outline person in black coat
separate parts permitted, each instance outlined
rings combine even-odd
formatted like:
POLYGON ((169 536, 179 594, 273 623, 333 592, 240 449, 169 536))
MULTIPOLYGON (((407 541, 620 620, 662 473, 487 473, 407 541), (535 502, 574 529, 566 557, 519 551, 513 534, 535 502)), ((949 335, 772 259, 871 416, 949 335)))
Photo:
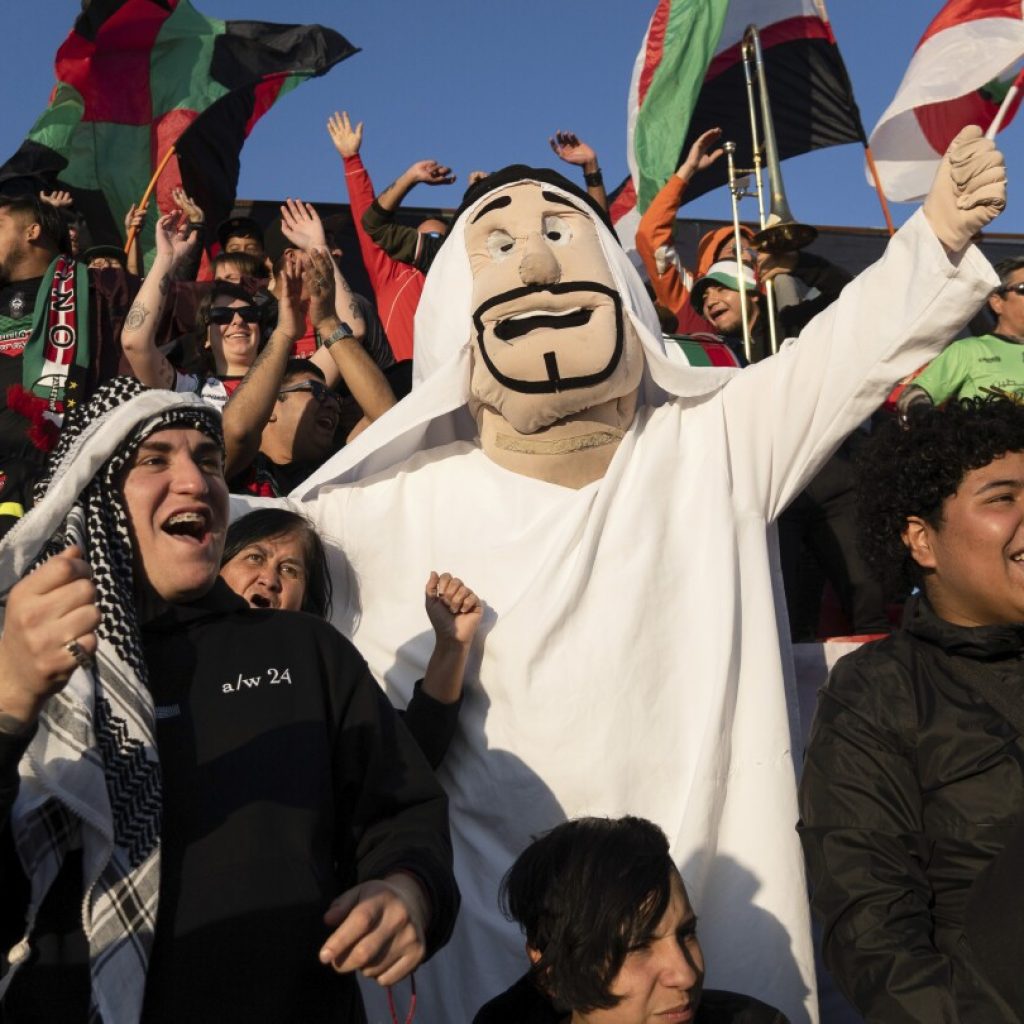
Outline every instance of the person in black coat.
POLYGON ((843 991, 868 1022, 1001 1022, 1018 1020, 1023 1010, 1019 990, 998 990, 988 981, 985 955, 992 937, 976 914, 970 942, 964 932, 973 882, 996 859, 1020 826, 1024 803, 1024 694, 1021 688, 1021 659, 1024 655, 1024 407, 1003 399, 952 403, 945 411, 915 410, 906 430, 893 421, 876 436, 864 456, 860 491, 864 550, 870 563, 906 589, 918 585, 899 631, 838 661, 821 694, 807 749, 800 791, 801 833, 813 891, 812 906, 823 923, 823 958, 843 991))
POLYGON ((784 1015, 756 999, 730 992, 704 990, 704 959, 697 933, 697 918, 663 832, 648 820, 628 816, 619 819, 583 818, 563 823, 532 843, 517 859, 504 880, 502 896, 507 914, 524 928, 530 969, 523 978, 483 1007, 473 1020, 475 1024, 787 1024, 784 1015))
POLYGON ((444 792, 356 650, 326 622, 302 612, 252 608, 217 578, 228 512, 219 416, 195 396, 147 390, 134 381, 116 378, 70 414, 36 505, 0 547, 0 587, 8 595, 0 652, 0 949, 4 950, 0 1016, 5 1024, 38 1020, 126 1022, 364 1021, 354 971, 391 986, 448 940, 458 907, 444 792))

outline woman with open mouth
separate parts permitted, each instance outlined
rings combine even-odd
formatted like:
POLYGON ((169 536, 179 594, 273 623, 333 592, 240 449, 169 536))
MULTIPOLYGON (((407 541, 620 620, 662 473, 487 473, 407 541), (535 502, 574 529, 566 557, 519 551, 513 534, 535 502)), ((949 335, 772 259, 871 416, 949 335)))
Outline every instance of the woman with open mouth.
MULTIPOLYGON (((300 514, 283 508, 262 508, 236 519, 228 528, 220 573, 222 580, 254 608, 308 613, 328 621, 330 617, 332 589, 324 545, 314 526, 300 514)), ((474 637, 483 615, 483 604, 472 590, 451 574, 432 572, 426 584, 426 612, 435 633, 435 646, 424 675, 403 714, 404 722, 434 769, 440 764, 454 736, 461 702, 466 665, 474 637)))
MULTIPOLYGON (((156 225, 156 257, 129 312, 122 331, 122 346, 135 377, 148 387, 198 393, 207 403, 221 409, 254 362, 262 346, 264 311, 245 288, 228 281, 214 281, 212 290, 200 303, 196 320, 206 333, 202 349, 203 364, 198 373, 180 372, 157 346, 155 330, 176 267, 188 257, 196 243, 187 221, 179 212, 162 216, 156 225)), ((290 343, 302 332, 297 307, 301 272, 296 260, 288 261, 279 276, 278 319, 273 331, 288 336, 290 343)))

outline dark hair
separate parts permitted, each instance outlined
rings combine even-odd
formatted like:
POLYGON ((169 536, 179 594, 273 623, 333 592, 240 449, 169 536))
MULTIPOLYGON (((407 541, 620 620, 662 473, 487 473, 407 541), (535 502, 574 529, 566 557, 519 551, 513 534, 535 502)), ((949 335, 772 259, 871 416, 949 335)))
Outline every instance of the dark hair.
POLYGON ((235 216, 224 221, 217 227, 217 237, 222 249, 226 249, 228 242, 234 237, 256 239, 263 247, 265 239, 263 228, 254 218, 246 216, 235 216))
POLYGON ((588 817, 565 822, 535 841, 521 853, 501 883, 501 900, 506 916, 522 925, 529 946, 541 955, 530 971, 538 984, 558 1006, 582 1013, 614 1007, 619 1000, 609 990, 629 951, 651 940, 671 900, 672 880, 677 874, 664 833, 649 821, 634 817, 610 819, 588 817))
POLYGON ((220 298, 239 299, 251 305, 256 305, 255 299, 252 293, 242 285, 222 279, 216 279, 210 283, 209 289, 201 298, 197 306, 196 320, 203 331, 207 330, 210 324, 209 314, 212 306, 216 304, 216 299, 220 298))
POLYGON ((267 276, 265 267, 261 260, 251 254, 243 252, 221 252, 214 259, 212 264, 215 278, 218 269, 224 266, 234 266, 243 277, 258 278, 263 278, 267 276))
POLYGON ((26 219, 30 223, 35 223, 39 225, 42 239, 54 250, 60 252, 70 252, 70 239, 66 220, 57 208, 33 195, 10 197, 0 197, 0 209, 5 209, 10 213, 26 219))
POLYGON ((197 360, 187 359, 186 364, 191 367, 198 360, 199 366, 194 369, 210 376, 216 376, 217 370, 212 349, 206 346, 210 324, 210 308, 215 305, 217 299, 239 299, 250 305, 259 306, 261 315, 259 320, 260 334, 258 350, 262 350, 269 336, 267 321, 267 312, 250 291, 242 285, 222 279, 216 279, 210 282, 210 287, 200 298, 196 308, 196 322, 197 328, 194 344, 197 360))
POLYGON ((288 359, 282 377, 282 384, 286 384, 290 379, 300 374, 311 374, 326 384, 326 377, 323 371, 316 363, 304 358, 293 357, 288 359))
POLYGON ((1007 398, 975 399, 952 401, 941 410, 927 405, 910 407, 908 428, 902 428, 894 419, 885 423, 866 444, 857 461, 860 550, 877 578, 901 596, 922 582, 923 574, 901 539, 908 517, 918 516, 938 530, 942 522, 944 501, 957 491, 966 474, 1010 452, 1024 451, 1024 407, 1007 398))
POLYGON ((333 591, 323 543, 311 522, 298 513, 283 508, 262 508, 249 513, 231 523, 228 529, 221 563, 222 567, 250 545, 260 541, 294 534, 301 538, 306 575, 306 586, 301 610, 326 620, 330 617, 333 591))
POLYGON ((1024 268, 1024 256, 1016 256, 1003 259, 994 266, 994 270, 999 277, 1002 286, 1006 285, 1013 273, 1024 268))

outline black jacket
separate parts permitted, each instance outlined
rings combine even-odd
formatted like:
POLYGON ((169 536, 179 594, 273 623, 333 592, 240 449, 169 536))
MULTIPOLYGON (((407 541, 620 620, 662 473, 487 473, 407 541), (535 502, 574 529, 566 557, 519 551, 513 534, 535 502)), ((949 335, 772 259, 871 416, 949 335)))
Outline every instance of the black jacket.
POLYGON ((824 959, 844 992, 869 1022, 957 1022, 1005 1024, 1019 1018, 981 978, 964 936, 966 905, 973 880, 1004 847, 1024 807, 1024 743, 1021 732, 994 706, 1011 706, 1023 693, 1024 626, 961 628, 937 618, 923 598, 909 603, 902 630, 840 659, 820 695, 800 786, 801 836, 807 859, 815 911, 823 920, 824 959))
MULTIPOLYGON (((559 1012, 550 1001, 535 985, 530 975, 526 975, 503 993, 483 1006, 474 1018, 473 1024, 560 1024, 569 1019, 569 1014, 559 1012)), ((782 1013, 753 998, 725 991, 705 990, 702 995, 693 1024, 788 1024, 782 1013)))
MULTIPOLYGON (((197 603, 173 608, 144 628, 145 655, 157 712, 157 739, 163 779, 162 865, 159 916, 147 981, 143 1022, 363 1021, 355 979, 320 965, 316 956, 328 932, 321 917, 334 897, 359 882, 406 870, 423 884, 433 911, 426 941, 431 952, 448 940, 458 907, 444 793, 356 650, 328 624, 303 613, 254 610, 220 583, 197 603)), ((86 990, 84 938, 79 927, 80 878, 67 862, 42 909, 34 935, 35 957, 16 974, 0 1014, 3 1022, 86 1020, 85 1008, 68 1000, 86 990)), ((21 938, 27 895, 7 829, 0 858, 0 936, 21 938)), ((8 818, 15 764, 0 764, 1 821, 8 818)))

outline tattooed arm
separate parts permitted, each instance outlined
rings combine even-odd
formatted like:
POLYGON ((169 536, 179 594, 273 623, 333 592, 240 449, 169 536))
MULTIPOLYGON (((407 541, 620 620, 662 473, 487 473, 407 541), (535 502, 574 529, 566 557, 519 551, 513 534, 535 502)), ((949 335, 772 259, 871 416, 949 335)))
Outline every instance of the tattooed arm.
POLYGON ((245 375, 223 410, 223 427, 226 452, 225 477, 229 482, 249 465, 259 450, 263 430, 272 415, 294 342, 302 334, 303 320, 300 310, 302 277, 301 254, 289 251, 277 279, 275 290, 278 300, 278 322, 269 340, 245 375))
POLYGON ((148 387, 174 389, 176 373, 169 360, 157 348, 156 340, 157 326, 171 283, 172 275, 178 263, 187 257, 195 244, 195 236, 191 235, 188 220, 178 211, 159 218, 156 228, 156 254, 151 269, 145 278, 124 322, 121 338, 123 350, 135 377, 148 387))
MULTIPOLYGON (((358 311, 358 304, 351 300, 351 292, 347 292, 347 298, 340 300, 333 294, 336 286, 329 269, 335 264, 326 250, 314 249, 309 254, 309 268, 306 275, 306 284, 310 299, 310 316, 325 346, 315 353, 313 361, 323 368, 325 359, 332 362, 333 378, 343 380, 368 421, 373 421, 397 403, 394 394, 383 374, 344 319, 340 318, 335 311, 350 303, 358 311)), ((365 321, 360 311, 358 315, 365 333, 365 321)))

